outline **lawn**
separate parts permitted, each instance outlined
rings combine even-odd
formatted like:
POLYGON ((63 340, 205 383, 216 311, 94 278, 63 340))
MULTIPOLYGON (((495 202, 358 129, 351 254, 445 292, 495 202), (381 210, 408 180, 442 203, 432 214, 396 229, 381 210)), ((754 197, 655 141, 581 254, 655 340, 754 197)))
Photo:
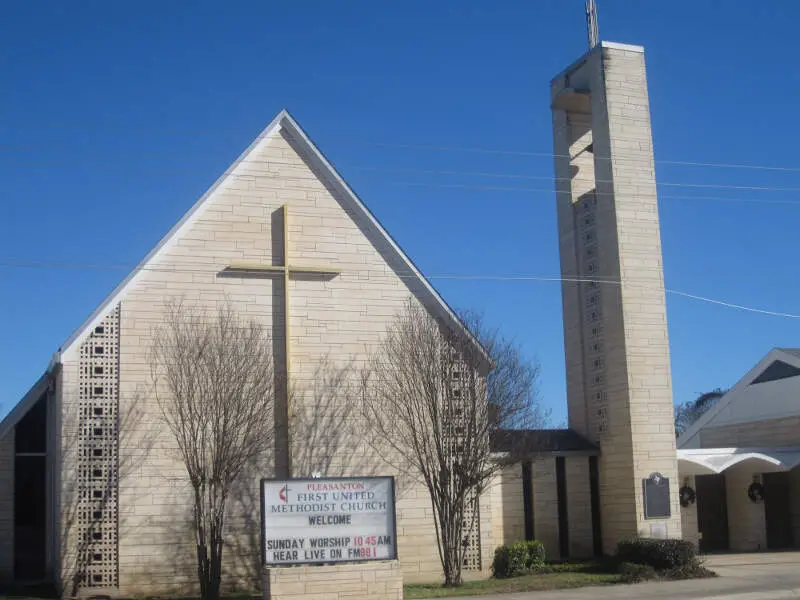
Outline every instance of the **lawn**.
POLYGON ((459 588, 445 588, 438 584, 409 584, 404 586, 405 590, 404 598, 408 600, 413 599, 487 595, 494 594, 533 591, 539 591, 603 585, 621 583, 619 574, 575 570, 559 572, 533 574, 504 579, 494 579, 466 582, 459 588))

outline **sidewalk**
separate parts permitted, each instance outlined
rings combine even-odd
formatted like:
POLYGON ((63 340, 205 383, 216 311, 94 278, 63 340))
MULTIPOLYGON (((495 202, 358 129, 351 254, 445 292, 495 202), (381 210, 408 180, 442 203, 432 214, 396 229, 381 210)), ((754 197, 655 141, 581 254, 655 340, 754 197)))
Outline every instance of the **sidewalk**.
POLYGON ((666 599, 687 600, 711 599, 750 600, 777 600, 787 598, 800 598, 800 552, 779 553, 721 555, 706 558, 706 566, 719 574, 718 578, 672 582, 647 583, 632 585, 615 585, 543 592, 532 592, 485 596, 463 597, 459 600, 658 600, 666 599))

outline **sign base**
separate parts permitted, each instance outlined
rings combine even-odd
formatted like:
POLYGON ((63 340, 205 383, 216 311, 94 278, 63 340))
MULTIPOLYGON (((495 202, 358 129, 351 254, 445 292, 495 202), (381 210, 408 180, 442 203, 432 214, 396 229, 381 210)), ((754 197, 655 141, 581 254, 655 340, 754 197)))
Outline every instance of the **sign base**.
POLYGON ((398 561, 391 560, 316 566, 274 566, 264 567, 262 572, 264 595, 264 600, 298 600, 308 598, 323 597, 328 600, 403 600, 403 576, 398 561))

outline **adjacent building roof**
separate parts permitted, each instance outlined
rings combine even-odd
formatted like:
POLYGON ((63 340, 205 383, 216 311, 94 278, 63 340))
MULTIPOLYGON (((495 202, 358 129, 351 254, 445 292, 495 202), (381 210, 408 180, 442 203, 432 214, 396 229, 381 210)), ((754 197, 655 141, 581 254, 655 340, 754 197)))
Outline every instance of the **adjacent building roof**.
POLYGON ((491 437, 491 450, 496 453, 507 453, 527 455, 536 454, 571 454, 575 453, 592 454, 599 454, 599 447, 572 429, 509 430, 494 431, 491 437))
POLYGON ((800 407, 795 400, 800 390, 800 348, 774 348, 752 368, 721 398, 680 436, 677 441, 677 449, 700 448, 700 432, 705 428, 783 418, 790 416, 800 416, 800 407))
POLYGON ((790 470, 800 464, 800 447, 778 447, 774 448, 721 448, 699 449, 680 449, 676 452, 679 463, 679 471, 682 476, 691 475, 718 474, 735 465, 748 460, 760 461, 779 471, 785 471, 790 470))

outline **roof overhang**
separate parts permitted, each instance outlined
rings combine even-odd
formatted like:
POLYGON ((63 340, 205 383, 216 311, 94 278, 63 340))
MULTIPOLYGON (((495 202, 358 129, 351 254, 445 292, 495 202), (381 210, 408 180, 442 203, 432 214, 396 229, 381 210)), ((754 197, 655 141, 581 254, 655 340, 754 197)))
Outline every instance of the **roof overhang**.
POLYGON ((15 406, 0 423, 0 441, 4 438, 48 389, 51 379, 52 370, 49 367, 15 406))
POLYGON ((787 471, 800 464, 800 447, 775 447, 773 448, 718 448, 696 449, 679 449, 677 453, 679 472, 681 476, 713 474, 718 474, 738 464, 748 461, 753 461, 761 463, 761 469, 766 466, 769 471, 787 471))

